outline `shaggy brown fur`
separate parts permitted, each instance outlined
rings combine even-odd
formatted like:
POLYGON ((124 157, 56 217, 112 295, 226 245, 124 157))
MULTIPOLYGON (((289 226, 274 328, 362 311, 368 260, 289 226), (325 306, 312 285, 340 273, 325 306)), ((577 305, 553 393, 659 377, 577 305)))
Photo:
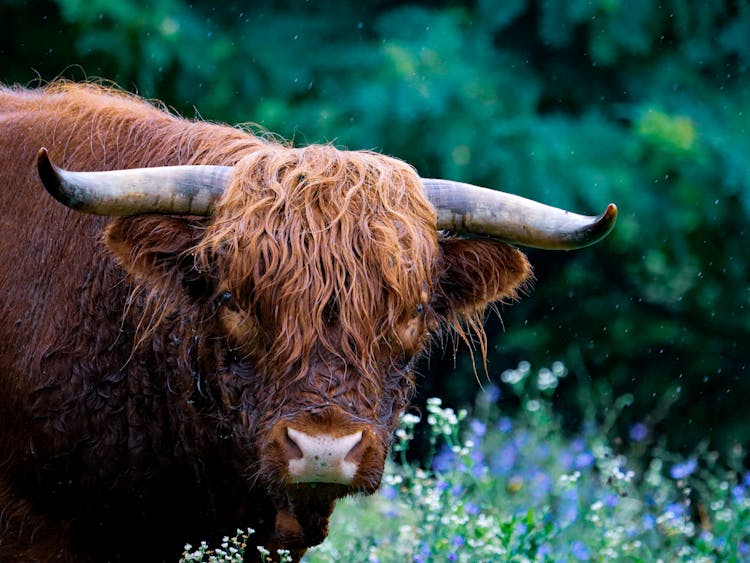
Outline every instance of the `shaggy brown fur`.
POLYGON ((181 119, 130 95, 92 85, 56 84, 40 90, 0 88, 0 156, 2 212, 0 219, 0 503, 0 561, 87 561, 174 560, 185 541, 221 535, 238 526, 256 528, 256 542, 291 549, 296 557, 324 538, 336 497, 356 491, 372 492, 379 484, 390 435, 413 390, 412 364, 434 334, 443 329, 474 332, 484 354, 481 319, 487 305, 513 296, 531 274, 523 254, 501 242, 437 237, 434 211, 423 196, 417 174, 405 163, 377 154, 316 146, 294 149, 230 127, 181 119), (109 220, 73 213, 45 195, 35 173, 34 156, 45 145, 54 161, 77 171, 185 164, 235 165, 233 180, 210 218, 146 216, 109 220), (280 419, 324 429, 337 436, 364 425, 369 445, 352 487, 288 485, 272 428, 280 419))

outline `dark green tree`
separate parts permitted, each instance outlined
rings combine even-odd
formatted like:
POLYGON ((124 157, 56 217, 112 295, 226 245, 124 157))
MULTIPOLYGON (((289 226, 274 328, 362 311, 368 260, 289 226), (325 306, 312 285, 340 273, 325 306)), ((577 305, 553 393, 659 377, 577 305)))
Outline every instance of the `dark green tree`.
MULTIPOLYGON (((487 185, 584 212, 598 212, 610 201, 618 202, 622 214, 613 236, 594 249, 569 254, 533 252, 538 282, 532 297, 502 311, 507 334, 491 321, 490 377, 521 358, 541 364, 563 359, 575 375, 558 393, 560 405, 575 414, 578 392, 606 401, 614 394, 633 392, 632 420, 644 418, 678 445, 692 447, 695 435, 710 436, 721 447, 750 441, 750 427, 743 418, 744 397, 750 394, 750 301, 748 227, 750 212, 749 126, 750 5, 733 1, 695 3, 688 0, 575 0, 567 2, 520 0, 343 3, 330 0, 231 2, 64 0, 20 3, 0 0, 1 81, 28 83, 62 76, 79 80, 102 77, 147 97, 157 97, 186 116, 236 123, 250 121, 301 144, 326 141, 351 148, 372 148, 407 159, 425 176, 441 176, 487 185)), ((437 357, 430 363, 433 375, 422 384, 427 391, 448 390, 457 401, 468 400, 476 383, 468 360, 458 359, 459 373, 452 371, 453 357, 437 357)))

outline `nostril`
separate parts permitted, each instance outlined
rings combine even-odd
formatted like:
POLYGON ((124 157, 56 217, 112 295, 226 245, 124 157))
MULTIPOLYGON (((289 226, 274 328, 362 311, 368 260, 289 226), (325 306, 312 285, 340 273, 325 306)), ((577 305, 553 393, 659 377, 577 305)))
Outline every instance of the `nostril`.
POLYGON ((365 441, 361 435, 362 434, 360 431, 360 438, 351 448, 346 454, 344 458, 345 461, 357 464, 361 462, 365 449, 365 441))
POLYGON ((296 432, 288 427, 284 433, 285 438, 284 442, 284 448, 288 459, 296 459, 301 458, 304 456, 303 452, 301 448, 290 433, 296 432))

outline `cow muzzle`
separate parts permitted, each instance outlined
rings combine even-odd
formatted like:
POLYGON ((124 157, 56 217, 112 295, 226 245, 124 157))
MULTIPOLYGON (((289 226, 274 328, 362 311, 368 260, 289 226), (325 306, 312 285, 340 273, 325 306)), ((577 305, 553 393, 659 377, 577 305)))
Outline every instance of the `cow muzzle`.
POLYGON ((286 430, 289 454, 288 467, 290 481, 294 483, 321 483, 350 484, 356 474, 359 462, 357 453, 361 445, 363 434, 361 430, 352 434, 336 437, 326 434, 311 435, 288 426, 286 430))
POLYGON ((368 425, 351 423, 333 424, 329 421, 313 423, 309 420, 285 420, 275 424, 270 433, 269 452, 274 460, 277 472, 287 484, 323 484, 342 485, 350 491, 357 490, 371 492, 379 485, 385 459, 385 447, 368 425))

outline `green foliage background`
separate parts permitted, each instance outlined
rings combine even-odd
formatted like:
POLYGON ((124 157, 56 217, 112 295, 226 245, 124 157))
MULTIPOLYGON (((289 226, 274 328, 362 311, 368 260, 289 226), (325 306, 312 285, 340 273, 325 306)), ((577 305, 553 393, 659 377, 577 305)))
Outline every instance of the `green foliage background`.
MULTIPOLYGON (((63 77, 79 80, 103 77, 129 90, 160 99, 186 116, 233 123, 251 121, 298 143, 329 142, 350 148, 373 148, 409 161, 425 176, 450 178, 487 185, 586 213, 597 213, 614 200, 622 212, 615 232, 602 245, 572 254, 531 252, 538 278, 534 292, 520 303, 503 309, 503 325, 491 320, 490 377, 524 357, 541 366, 562 359, 574 375, 558 392, 558 402, 574 425, 582 388, 595 389, 582 402, 608 404, 613 394, 634 393, 631 420, 642 419, 669 438, 671 447, 691 448, 704 436, 721 448, 750 441, 750 422, 744 409, 750 390, 750 299, 748 233, 750 213, 750 97, 747 68, 750 63, 750 5, 743 0, 706 2, 683 0, 520 0, 339 2, 332 0, 287 1, 73 0, 28 1, 0 0, 0 81, 27 84, 63 77)), ((448 394, 457 404, 473 397, 477 383, 468 359, 437 356, 424 368, 432 373, 421 382, 426 392, 448 394)))

